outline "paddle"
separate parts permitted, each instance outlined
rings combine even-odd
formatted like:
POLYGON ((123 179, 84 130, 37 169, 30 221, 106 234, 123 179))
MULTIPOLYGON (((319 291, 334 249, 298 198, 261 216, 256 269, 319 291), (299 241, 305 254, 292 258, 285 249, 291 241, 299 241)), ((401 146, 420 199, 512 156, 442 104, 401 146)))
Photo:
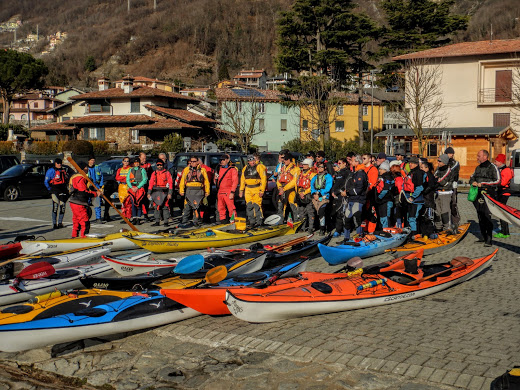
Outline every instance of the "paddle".
MULTIPOLYGON (((99 190, 84 171, 83 171, 71 157, 67 157, 68 162, 76 169, 77 173, 81 174, 88 182, 89 184, 99 191, 99 190)), ((121 211, 116 208, 113 204, 104 194, 105 193, 101 193, 106 202, 113 208, 116 210, 116 211, 122 218, 130 227, 133 231, 139 232, 139 230, 125 217, 121 211)))
POLYGON ((265 288, 273 284, 276 280, 291 277, 295 277, 299 275, 299 273, 305 269, 307 260, 301 261, 289 264, 290 265, 285 266, 275 273, 268 279, 261 282, 257 284, 253 284, 252 287, 257 288, 265 288))
POLYGON ((209 284, 214 284, 218 283, 223 280, 227 277, 228 272, 226 267, 222 265, 223 266, 218 266, 211 269, 207 272, 205 278, 205 282, 209 284))
POLYGON ((434 278, 443 274, 449 271, 452 271, 460 268, 464 268, 473 264, 473 260, 469 258, 465 257, 456 257, 450 261, 451 267, 447 268, 444 270, 422 278, 411 282, 406 285, 415 285, 419 284, 424 281, 434 278))
POLYGON ((34 280, 47 277, 53 275, 56 271, 52 265, 47 262, 42 261, 28 266, 23 269, 15 278, 18 279, 34 280))
POLYGON ((306 241, 310 239, 313 235, 314 234, 310 234, 310 235, 305 236, 294 239, 287 242, 286 243, 271 247, 268 250, 277 252, 288 247, 293 246, 306 241))
POLYGON ((200 270, 204 265, 205 260, 203 256, 199 254, 191 255, 184 258, 176 265, 174 269, 174 273, 181 274, 188 274, 193 273, 200 270))
POLYGON ((42 252, 44 248, 43 248, 27 255, 23 255, 0 263, 0 267, 10 263, 14 261, 19 260, 26 259, 28 255, 29 256, 32 256, 38 254, 42 252))

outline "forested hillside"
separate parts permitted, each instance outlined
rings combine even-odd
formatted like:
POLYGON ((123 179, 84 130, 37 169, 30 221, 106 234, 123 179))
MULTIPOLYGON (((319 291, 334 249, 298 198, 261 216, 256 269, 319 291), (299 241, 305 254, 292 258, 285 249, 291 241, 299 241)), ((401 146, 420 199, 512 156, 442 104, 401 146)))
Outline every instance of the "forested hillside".
MULTIPOLYGON (((17 30, 18 39, 36 31, 37 27, 40 35, 46 36, 60 31, 69 33, 67 39, 51 53, 42 57, 50 69, 48 84, 93 85, 96 78, 103 74, 113 79, 127 73, 169 80, 178 80, 191 85, 202 85, 216 80, 241 68, 266 68, 270 74, 274 72, 273 58, 276 53, 276 22, 279 12, 290 8, 293 0, 157 0, 157 10, 153 9, 154 0, 131 0, 131 11, 127 10, 129 0, 55 0, 51 2, 36 0, 0 0, 0 22, 4 22, 16 15, 20 15, 24 25, 17 30)), ((453 12, 471 16, 468 30, 453 39, 457 41, 489 39, 492 27, 494 39, 520 37, 520 8, 517 0, 456 0, 453 12)), ((385 23, 384 16, 378 5, 378 0, 359 0, 359 7, 381 24, 385 23)), ((0 33, 0 44, 7 45, 13 40, 13 33, 0 33)), ((32 49, 36 56, 44 47, 46 43, 42 41, 32 49)))

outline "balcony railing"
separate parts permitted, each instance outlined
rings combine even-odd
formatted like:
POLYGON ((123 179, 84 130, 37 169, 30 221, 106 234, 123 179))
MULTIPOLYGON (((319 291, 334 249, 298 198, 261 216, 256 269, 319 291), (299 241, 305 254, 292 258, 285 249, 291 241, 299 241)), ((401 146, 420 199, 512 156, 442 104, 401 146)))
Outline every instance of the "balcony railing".
POLYGON ((479 90, 478 99, 478 104, 512 104, 519 101, 520 96, 520 88, 513 88, 510 90, 506 89, 502 90, 494 88, 485 88, 479 90))

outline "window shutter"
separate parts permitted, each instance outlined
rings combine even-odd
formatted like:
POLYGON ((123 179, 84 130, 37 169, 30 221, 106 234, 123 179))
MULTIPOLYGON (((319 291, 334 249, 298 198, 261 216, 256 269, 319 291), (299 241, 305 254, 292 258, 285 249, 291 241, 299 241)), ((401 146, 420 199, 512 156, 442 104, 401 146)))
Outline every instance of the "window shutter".
POLYGON ((495 102, 510 102, 512 99, 512 70, 502 70, 496 71, 495 90, 495 102))
POLYGON ((97 137, 98 140, 100 140, 104 141, 105 139, 105 128, 98 128, 97 137))
POLYGON ((83 140, 88 140, 89 138, 89 129, 87 128, 83 128, 83 140))
POLYGON ((493 127, 505 127, 510 126, 510 114, 508 113, 494 113, 493 116, 493 127))

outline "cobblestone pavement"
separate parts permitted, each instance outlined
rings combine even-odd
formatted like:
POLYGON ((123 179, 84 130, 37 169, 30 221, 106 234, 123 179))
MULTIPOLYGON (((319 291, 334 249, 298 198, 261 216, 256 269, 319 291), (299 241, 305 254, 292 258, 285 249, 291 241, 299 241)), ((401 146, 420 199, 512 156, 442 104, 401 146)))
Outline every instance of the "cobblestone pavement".
MULTIPOLYGON (((88 380, 89 385, 98 386, 110 384, 119 389, 150 388, 193 388, 216 389, 224 388, 327 389, 341 388, 354 389, 489 389, 491 380, 520 362, 520 307, 518 303, 520 281, 520 229, 513 227, 511 238, 493 241, 500 250, 491 267, 472 280, 434 295, 393 305, 263 324, 250 324, 229 316, 217 317, 201 316, 127 337, 117 337, 53 347, 65 351, 50 359, 51 347, 17 354, 0 353, 1 362, 13 366, 28 367, 88 380)), ((66 215, 67 229, 51 231, 49 199, 10 203, 0 202, 0 244, 19 234, 44 235, 48 238, 67 237, 70 233, 70 208, 66 215)), ((493 251, 476 242, 479 234, 474 207, 460 194, 459 205, 463 221, 473 222, 468 235, 452 249, 426 258, 429 263, 446 261, 456 256, 480 257, 493 251)), ((51 386, 13 380, 14 375, 0 374, 0 388, 44 388, 51 386)), ((311 261, 308 269, 329 272, 340 267, 329 267, 321 257, 311 261)), ((92 226, 92 232, 114 232, 124 226, 118 222, 92 226)), ((390 259, 388 254, 364 260, 367 265, 390 259)), ((513 197, 509 204, 520 209, 520 198, 513 197)), ((145 224, 141 230, 152 231, 150 224, 145 224)))

